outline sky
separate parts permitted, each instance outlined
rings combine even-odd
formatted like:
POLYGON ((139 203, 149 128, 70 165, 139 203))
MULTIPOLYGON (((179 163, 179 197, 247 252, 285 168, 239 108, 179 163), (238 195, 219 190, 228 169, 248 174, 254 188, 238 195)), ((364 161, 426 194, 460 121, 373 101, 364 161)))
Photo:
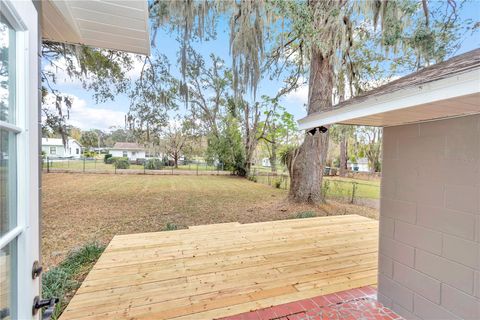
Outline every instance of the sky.
MULTIPOLYGON (((108 130, 111 126, 123 127, 125 123, 125 115, 128 111, 130 104, 129 98, 125 95, 118 95, 114 101, 108 101, 104 103, 96 104, 92 97, 92 93, 84 89, 78 81, 73 81, 60 70, 57 70, 57 88, 62 92, 73 97, 73 103, 68 124, 81 128, 82 130, 95 129, 108 130)), ((231 57, 229 51, 229 28, 227 23, 219 23, 217 39, 195 43, 194 48, 206 58, 213 52, 224 60, 230 65, 231 57)), ((166 55, 172 66, 171 72, 175 76, 180 77, 180 72, 177 66, 177 56, 180 46, 177 40, 177 34, 161 29, 157 34, 155 41, 155 47, 152 47, 152 51, 156 50, 166 55)), ((296 91, 289 94, 281 100, 281 104, 298 120, 306 115, 305 105, 307 101, 308 91, 307 86, 303 86, 296 91)), ((281 88, 281 81, 261 80, 257 95, 259 98, 263 93, 273 97, 281 88)), ((460 54, 480 47, 479 31, 475 35, 465 34, 460 49, 455 54, 460 54)), ((473 0, 464 7, 461 13, 462 18, 477 20, 480 15, 480 0, 473 0)), ((138 78, 142 66, 142 62, 136 62, 133 69, 126 74, 133 80, 138 78)))

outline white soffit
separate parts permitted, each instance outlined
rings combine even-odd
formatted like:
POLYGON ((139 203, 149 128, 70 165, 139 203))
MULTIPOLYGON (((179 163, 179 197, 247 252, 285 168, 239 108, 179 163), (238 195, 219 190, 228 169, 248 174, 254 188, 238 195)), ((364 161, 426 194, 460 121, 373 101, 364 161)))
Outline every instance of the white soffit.
POLYGON ((42 4, 42 31, 43 39, 52 41, 86 45, 100 48, 117 50, 146 55, 150 54, 150 44, 148 18, 148 7, 147 0, 44 0, 42 4))
POLYGON ((460 74, 434 81, 401 89, 393 92, 371 98, 343 107, 329 111, 310 115, 298 121, 300 130, 304 130, 336 123, 343 124, 374 126, 385 127, 434 120, 480 113, 480 69, 478 68, 460 74))

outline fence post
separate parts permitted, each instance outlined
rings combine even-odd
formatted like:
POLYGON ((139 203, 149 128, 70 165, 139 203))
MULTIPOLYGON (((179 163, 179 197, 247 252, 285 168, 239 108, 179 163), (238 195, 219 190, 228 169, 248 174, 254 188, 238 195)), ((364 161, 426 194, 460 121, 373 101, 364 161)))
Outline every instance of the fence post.
POLYGON ((144 166, 143 170, 144 168, 144 174, 146 174, 146 161, 144 161, 143 168, 144 166))
POLYGON ((354 203, 355 195, 357 187, 357 182, 352 182, 352 196, 350 204, 351 202, 352 204, 354 203))
POLYGON ((97 159, 95 158, 94 162, 95 160, 94 165, 94 169, 96 169, 96 165, 97 159))
POLYGON ((114 172, 116 175, 117 171, 117 165, 115 161, 114 163, 114 172))
POLYGON ((47 173, 49 173, 50 172, 49 157, 46 157, 47 163, 47 173))
POLYGON ((175 165, 172 165, 172 169, 171 173, 173 176, 173 172, 175 165))
POLYGON ((197 160, 196 174, 198 177, 198 172, 199 164, 197 160))
POLYGON ((83 172, 85 172, 85 163, 86 159, 84 156, 83 161, 83 172))

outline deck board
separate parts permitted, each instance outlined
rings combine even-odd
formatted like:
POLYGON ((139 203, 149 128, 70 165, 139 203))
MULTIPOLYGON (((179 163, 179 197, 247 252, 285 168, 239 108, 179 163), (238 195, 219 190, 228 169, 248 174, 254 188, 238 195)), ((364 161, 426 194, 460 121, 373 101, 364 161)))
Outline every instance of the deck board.
POLYGON ((184 230, 115 236, 76 293, 62 315, 61 320, 76 319, 210 319, 232 315, 256 309, 367 285, 375 285, 377 280, 378 221, 355 215, 346 215, 244 224, 232 223, 193 227, 184 230))

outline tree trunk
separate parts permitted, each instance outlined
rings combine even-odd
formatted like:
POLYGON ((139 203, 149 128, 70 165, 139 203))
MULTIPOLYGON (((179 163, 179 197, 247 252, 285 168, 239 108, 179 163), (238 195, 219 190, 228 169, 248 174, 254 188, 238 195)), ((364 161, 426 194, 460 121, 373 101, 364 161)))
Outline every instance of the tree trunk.
POLYGON ((347 147, 346 138, 344 134, 341 136, 340 147, 340 162, 339 175, 343 177, 345 177, 347 174, 347 147))
POLYGON ((276 173, 277 171, 277 165, 276 167, 277 159, 277 147, 276 130, 276 126, 274 122, 272 124, 272 132, 273 132, 271 140, 271 151, 269 161, 270 161, 271 171, 272 173, 276 173))
MULTIPOLYGON (((289 198, 296 202, 317 203, 323 201, 322 192, 322 186, 323 170, 325 163, 328 147, 328 133, 322 133, 318 131, 313 135, 307 134, 303 143, 299 148, 296 157, 292 160, 291 177, 291 184, 289 194, 289 198)), ((333 69, 327 57, 324 57, 318 48, 314 48, 312 54, 310 65, 308 111, 309 115, 316 112, 326 111, 332 109, 333 73, 333 69)))
POLYGON ((177 170, 178 168, 178 159, 179 157, 177 152, 175 152, 174 155, 174 166, 177 170))
POLYGON ((277 171, 277 164, 276 166, 277 160, 277 154, 276 156, 277 149, 277 145, 275 139, 272 143, 271 149, 271 153, 270 160, 269 158, 272 173, 276 173, 277 171))

